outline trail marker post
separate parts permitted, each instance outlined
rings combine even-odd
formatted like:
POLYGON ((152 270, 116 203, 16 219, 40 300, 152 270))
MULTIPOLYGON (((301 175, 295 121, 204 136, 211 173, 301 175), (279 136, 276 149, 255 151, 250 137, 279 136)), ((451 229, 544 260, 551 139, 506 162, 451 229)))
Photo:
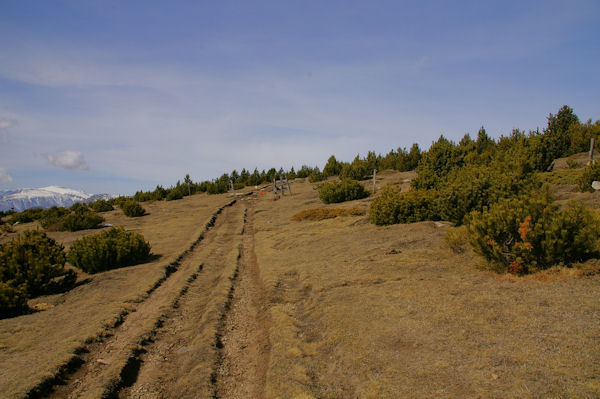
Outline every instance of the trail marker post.
POLYGON ((587 164, 592 165, 594 162, 593 156, 594 154, 594 149, 595 139, 592 137, 590 141, 589 161, 589 163, 587 164))
POLYGON ((292 194, 291 191, 291 187, 289 182, 287 178, 287 176, 283 180, 280 175, 279 181, 278 180, 274 178, 273 183, 273 189, 274 199, 275 201, 278 197, 278 192, 280 191, 282 196, 286 195, 285 194, 286 187, 290 195, 292 194))
POLYGON ((232 195, 233 196, 237 195, 235 193, 235 189, 234 185, 233 180, 230 180, 232 195))

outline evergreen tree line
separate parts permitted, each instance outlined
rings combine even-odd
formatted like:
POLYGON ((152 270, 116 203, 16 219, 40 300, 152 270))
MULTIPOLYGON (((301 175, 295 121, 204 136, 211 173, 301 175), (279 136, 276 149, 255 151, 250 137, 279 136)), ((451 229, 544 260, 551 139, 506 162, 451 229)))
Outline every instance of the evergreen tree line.
POLYGON ((409 149, 399 148, 383 155, 370 151, 362 158, 359 154, 350 162, 338 161, 335 156, 331 155, 322 169, 305 165, 296 171, 293 167, 288 170, 271 168, 267 171, 243 169, 239 173, 236 169, 211 181, 193 182, 188 173, 183 180, 168 188, 159 185, 152 191, 137 191, 133 198, 141 202, 151 200, 173 200, 198 193, 219 194, 229 191, 233 181, 235 189, 271 183, 276 178, 307 178, 312 182, 322 181, 331 176, 338 176, 342 179, 362 180, 371 176, 374 170, 390 169, 400 171, 418 170, 419 176, 415 183, 415 188, 428 189, 433 188, 454 169, 469 164, 483 164, 497 162, 514 166, 525 172, 548 170, 554 159, 589 150, 590 137, 598 137, 600 130, 600 121, 582 123, 572 109, 565 105, 555 115, 549 114, 547 127, 542 131, 536 130, 527 132, 517 129, 513 130, 508 136, 502 136, 497 140, 492 139, 483 127, 478 131, 476 139, 467 134, 456 144, 442 135, 434 142, 427 151, 422 151, 418 144, 414 143, 409 149))

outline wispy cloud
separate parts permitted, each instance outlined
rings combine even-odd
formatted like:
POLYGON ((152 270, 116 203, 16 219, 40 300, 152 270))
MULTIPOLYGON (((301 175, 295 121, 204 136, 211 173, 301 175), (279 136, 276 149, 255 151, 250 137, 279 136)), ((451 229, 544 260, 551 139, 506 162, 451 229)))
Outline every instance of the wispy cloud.
POLYGON ((49 163, 54 166, 65 169, 70 170, 88 170, 89 168, 84 158, 82 152, 70 150, 66 150, 55 154, 46 154, 46 158, 49 163))
POLYGON ((0 144, 6 144, 10 142, 10 136, 9 129, 13 127, 17 124, 17 121, 12 119, 0 119, 0 144))
POLYGON ((17 121, 16 120, 8 119, 0 119, 0 130, 3 130, 8 129, 16 125, 17 123, 17 121))
POLYGON ((9 183, 13 181, 13 179, 7 172, 5 168, 0 168, 0 183, 9 183))

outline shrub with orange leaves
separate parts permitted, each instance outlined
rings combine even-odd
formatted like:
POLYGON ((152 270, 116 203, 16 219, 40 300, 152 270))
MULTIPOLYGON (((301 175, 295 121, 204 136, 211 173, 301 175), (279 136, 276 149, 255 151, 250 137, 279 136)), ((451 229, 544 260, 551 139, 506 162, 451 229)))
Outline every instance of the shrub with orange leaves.
POLYGON ((561 264, 570 265, 599 255, 600 220, 579 202, 570 203, 567 208, 561 209, 554 203, 548 189, 527 198, 514 198, 501 201, 480 212, 474 212, 469 215, 467 223, 469 232, 469 240, 475 251, 494 263, 495 269, 517 274, 523 274, 561 264))

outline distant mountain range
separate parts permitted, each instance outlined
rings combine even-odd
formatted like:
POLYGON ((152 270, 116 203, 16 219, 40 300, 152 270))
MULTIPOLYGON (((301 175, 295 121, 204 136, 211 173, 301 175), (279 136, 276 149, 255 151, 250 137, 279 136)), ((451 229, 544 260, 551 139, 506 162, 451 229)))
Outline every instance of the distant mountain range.
POLYGON ((53 206, 64 207, 68 207, 78 202, 92 202, 101 199, 109 199, 113 196, 109 194, 99 194, 91 195, 81 191, 55 186, 46 187, 34 189, 21 189, 4 191, 0 191, 0 211, 13 210, 19 212, 31 208, 41 208, 46 209, 53 206))

